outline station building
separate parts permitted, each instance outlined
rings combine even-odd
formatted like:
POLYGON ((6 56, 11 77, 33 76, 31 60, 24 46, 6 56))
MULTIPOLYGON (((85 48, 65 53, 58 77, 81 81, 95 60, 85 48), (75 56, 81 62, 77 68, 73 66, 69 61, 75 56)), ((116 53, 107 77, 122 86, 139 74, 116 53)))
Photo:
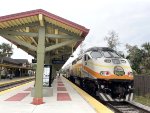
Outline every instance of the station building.
POLYGON ((18 77, 29 76, 33 75, 33 71, 32 64, 27 61, 29 60, 25 59, 13 59, 9 57, 4 57, 2 58, 1 56, 0 61, 2 61, 2 63, 0 65, 1 69, 1 73, 0 74, 1 74, 1 78, 3 79, 10 78, 12 79, 14 77, 18 77))

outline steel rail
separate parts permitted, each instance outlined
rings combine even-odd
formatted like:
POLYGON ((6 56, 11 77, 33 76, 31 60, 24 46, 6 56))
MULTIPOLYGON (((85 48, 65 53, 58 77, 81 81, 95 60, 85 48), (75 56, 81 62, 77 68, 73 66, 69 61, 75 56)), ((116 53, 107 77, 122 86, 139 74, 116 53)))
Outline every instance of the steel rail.
POLYGON ((0 92, 14 87, 18 86, 22 84, 24 84, 28 82, 32 81, 36 78, 31 78, 29 79, 28 79, 17 81, 4 84, 0 85, 0 92))
POLYGON ((109 107, 113 110, 116 112, 114 113, 150 113, 150 111, 146 110, 147 109, 142 108, 139 106, 137 106, 133 104, 126 101, 122 101, 124 102, 105 102, 105 105, 109 107))

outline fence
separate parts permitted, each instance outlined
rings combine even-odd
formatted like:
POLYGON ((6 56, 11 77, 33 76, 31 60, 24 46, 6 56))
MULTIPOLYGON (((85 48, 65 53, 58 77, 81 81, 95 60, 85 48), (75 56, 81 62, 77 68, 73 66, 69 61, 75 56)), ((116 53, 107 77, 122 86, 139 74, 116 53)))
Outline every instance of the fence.
POLYGON ((147 94, 150 94, 150 76, 146 75, 141 75, 139 76, 135 76, 134 78, 134 82, 135 94, 139 96, 143 96, 147 94))

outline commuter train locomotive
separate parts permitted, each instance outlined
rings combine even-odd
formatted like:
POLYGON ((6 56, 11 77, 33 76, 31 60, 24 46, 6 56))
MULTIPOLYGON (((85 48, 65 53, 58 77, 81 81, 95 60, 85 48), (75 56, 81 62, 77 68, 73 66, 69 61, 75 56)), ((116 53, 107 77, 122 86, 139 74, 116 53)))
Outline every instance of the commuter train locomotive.
POLYGON ((104 47, 95 47, 88 49, 84 54, 80 56, 71 63, 73 64, 69 66, 68 71, 67 78, 71 80, 73 82, 79 85, 84 89, 90 93, 92 95, 100 96, 99 97, 100 99, 104 101, 132 101, 133 97, 133 75, 132 70, 129 63, 127 59, 123 58, 117 54, 117 52, 110 48, 104 47))

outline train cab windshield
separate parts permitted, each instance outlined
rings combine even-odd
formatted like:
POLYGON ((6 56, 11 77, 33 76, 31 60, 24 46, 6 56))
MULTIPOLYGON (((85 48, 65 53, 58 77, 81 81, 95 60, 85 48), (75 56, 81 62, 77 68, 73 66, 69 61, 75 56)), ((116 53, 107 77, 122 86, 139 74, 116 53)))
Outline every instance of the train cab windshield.
POLYGON ((120 56, 114 51, 95 51, 91 52, 91 57, 94 58, 101 58, 103 56, 107 58, 120 58, 120 56))
POLYGON ((94 52, 91 52, 91 57, 97 59, 97 58, 101 58, 102 56, 101 52, 96 51, 92 51, 94 52))
POLYGON ((116 52, 112 51, 102 51, 102 52, 104 56, 104 57, 109 58, 120 58, 120 57, 116 52))

